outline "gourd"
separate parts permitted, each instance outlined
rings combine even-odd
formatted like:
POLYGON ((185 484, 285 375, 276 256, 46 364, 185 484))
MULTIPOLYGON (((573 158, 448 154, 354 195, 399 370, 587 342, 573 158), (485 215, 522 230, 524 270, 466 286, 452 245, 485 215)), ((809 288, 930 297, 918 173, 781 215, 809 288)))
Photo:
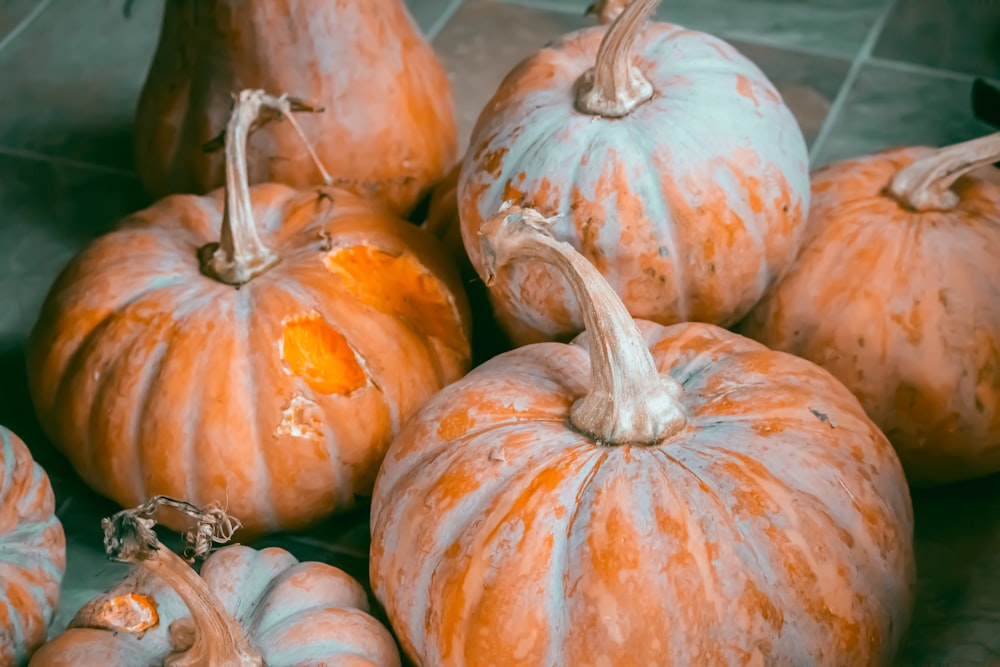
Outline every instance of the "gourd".
MULTIPOLYGON (((219 0, 207 2, 172 0, 166 3, 159 41, 135 113, 134 137, 137 171, 144 186, 156 198, 175 193, 203 194, 225 184, 225 156, 202 150, 228 119, 233 93, 248 88, 286 91, 321 106, 326 112, 302 120, 302 128, 337 185, 381 202, 398 215, 406 215, 456 159, 457 135, 451 87, 445 70, 401 0, 219 0)), ((274 124, 257 133, 248 147, 247 166, 251 182, 277 182, 300 188, 323 184, 322 175, 288 124, 274 124)))
POLYGON ((704 322, 666 326, 632 318, 596 268, 549 231, 555 221, 512 206, 484 225, 482 254, 489 279, 510 261, 547 262, 568 280, 581 304, 587 331, 570 343, 537 343, 502 354, 441 391, 411 420, 390 446, 377 478, 372 503, 371 584, 407 654, 419 665, 763 665, 889 665, 910 618, 914 592, 913 517, 907 485, 896 453, 847 389, 820 367, 704 322))
POLYGON ((896 448, 912 484, 933 484, 973 478, 1000 471, 1000 264, 995 260, 1000 248, 1000 171, 988 165, 1000 161, 1000 132, 937 150, 918 146, 896 148, 827 165, 813 173, 813 204, 807 239, 794 266, 739 326, 739 331, 768 345, 812 360, 840 379, 855 395, 896 448))
POLYGON ((62 524, 55 514, 55 499, 48 475, 33 459, 25 443, 8 428, 0 426, 0 667, 16 667, 25 663, 29 655, 43 643, 60 596, 60 587, 66 570, 66 541, 62 524))
POLYGON ((173 195, 122 221, 115 230, 91 243, 65 268, 49 292, 28 344, 29 385, 35 409, 50 437, 90 487, 127 508, 158 494, 188 498, 198 504, 220 502, 244 523, 243 538, 264 532, 298 529, 355 504, 355 497, 369 494, 385 447, 403 422, 437 390, 464 374, 470 363, 469 310, 458 273, 447 253, 430 235, 356 195, 330 186, 299 190, 278 184, 248 185, 244 149, 249 129, 279 115, 294 124, 291 102, 254 90, 241 92, 226 133, 227 186, 206 196, 173 195))
MULTIPOLYGON (((486 263, 478 247, 478 232, 503 202, 534 208, 556 220, 551 233, 581 252, 611 284, 632 315, 665 324, 694 320, 729 326, 739 320, 790 265, 799 246, 809 199, 808 151, 797 122, 766 75, 730 45, 710 35, 659 22, 645 24, 659 0, 633 0, 609 27, 597 26, 570 33, 526 59, 508 74, 478 119, 460 173, 457 195, 463 240, 472 265, 483 277, 486 263)), ((529 261, 499 270, 490 294, 500 324, 516 344, 566 339, 583 329, 582 315, 564 279, 542 263, 529 261)))
POLYGON ((34 656, 29 667, 127 667, 167 665, 171 667, 331 665, 366 667, 400 667, 398 650, 390 632, 369 614, 367 596, 361 585, 340 569, 320 562, 300 562, 286 550, 274 547, 257 550, 241 545, 226 546, 209 554, 214 542, 226 542, 239 525, 217 507, 201 508, 159 496, 136 508, 124 510, 103 522, 107 553, 112 560, 135 564, 122 581, 82 606, 65 631, 45 645, 34 656), (159 542, 153 529, 157 512, 162 507, 179 510, 178 516, 194 518, 195 526, 186 533, 189 559, 205 558, 198 574, 186 561, 159 542))

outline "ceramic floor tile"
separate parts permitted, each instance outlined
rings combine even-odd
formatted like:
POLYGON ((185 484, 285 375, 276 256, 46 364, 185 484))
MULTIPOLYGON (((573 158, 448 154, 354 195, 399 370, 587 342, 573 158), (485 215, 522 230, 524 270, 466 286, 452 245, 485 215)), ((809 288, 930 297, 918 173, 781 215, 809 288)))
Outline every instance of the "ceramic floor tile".
POLYGON ((0 50, 8 43, 8 39, 12 39, 11 33, 18 28, 25 21, 30 19, 31 15, 40 9, 50 0, 1 0, 0 5, 0 50))
POLYGON ((756 63, 774 84, 797 119, 807 141, 810 145, 818 134, 851 66, 850 62, 844 59, 791 52, 785 49, 733 40, 727 40, 747 57, 756 63))
POLYGON ((12 147, 130 170, 133 163, 131 133, 134 108, 156 44, 163 0, 145 0, 133 3, 129 19, 124 16, 122 0, 55 0, 16 40, 0 53, 0 96, 5 102, 0 108, 0 147, 12 147))
MULTIPOLYGON (((887 0, 666 0, 657 9, 657 18, 724 37, 771 44, 788 48, 797 47, 851 58, 865 41, 873 24, 884 12, 887 0)), ((579 15, 583 13, 593 0, 502 0, 579 15)))
POLYGON ((462 0, 406 0, 405 4, 425 35, 432 37, 437 34, 462 0))
POLYGON ((585 17, 481 0, 466 0, 435 40, 434 44, 448 71, 452 82, 459 128, 460 150, 464 151, 473 127, 481 110, 489 100, 506 74, 524 58, 538 50, 551 40, 567 32, 591 25, 593 21, 585 17))
POLYGON ((971 100, 972 80, 932 75, 869 64, 860 71, 826 140, 818 147, 812 164, 816 166, 898 145, 919 144, 938 146, 967 140, 990 132, 991 128, 975 119, 972 113, 971 100))
POLYGON ((874 57, 908 62, 936 68, 990 77, 1000 76, 1000 3, 996 0, 897 0, 874 50, 874 57))

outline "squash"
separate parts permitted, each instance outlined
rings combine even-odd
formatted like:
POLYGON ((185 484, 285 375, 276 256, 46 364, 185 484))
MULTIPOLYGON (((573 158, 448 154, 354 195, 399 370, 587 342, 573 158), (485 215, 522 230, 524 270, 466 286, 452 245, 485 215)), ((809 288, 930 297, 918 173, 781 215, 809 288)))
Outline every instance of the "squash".
POLYGON ((440 240, 451 253, 463 272, 474 273, 463 244, 457 198, 457 189, 461 163, 457 163, 440 182, 435 185, 428 201, 428 212, 422 227, 440 240))
MULTIPOLYGON (((381 202, 397 214, 406 216, 457 157, 457 132, 451 88, 444 68, 417 27, 402 0, 215 0, 208 2, 167 1, 159 41, 135 111, 134 137, 137 171, 143 184, 156 199, 174 193, 203 194, 225 184, 225 158, 201 148, 227 120, 233 92, 249 88, 283 90, 324 107, 325 113, 302 120, 303 129, 337 185, 381 202)), ((251 182, 276 182, 300 188, 323 183, 320 173, 289 125, 275 124, 256 134, 247 153, 251 182)))
POLYGON ((912 484, 922 485, 964 480, 1000 471, 1000 263, 1000 171, 988 165, 1000 159, 1000 133, 936 150, 926 147, 896 148, 827 165, 813 174, 813 204, 807 240, 794 266, 739 326, 739 331, 772 347, 809 359, 836 375, 856 396, 895 447, 912 484))
POLYGON ((610 24, 620 15, 630 0, 596 0, 593 4, 588 7, 585 14, 595 14, 600 24, 610 24))
POLYGON ((6 427, 0 426, 0 667, 14 667, 24 664, 28 656, 43 643, 60 596, 60 587, 66 570, 66 541, 62 524, 55 514, 55 499, 48 475, 33 459, 25 443, 6 427))
POLYGON ((135 565, 121 582, 84 605, 70 623, 67 630, 38 650, 29 667, 135 667, 139 665, 206 666, 355 665, 369 667, 400 667, 399 652, 389 631, 368 613, 367 595, 360 584, 338 568, 319 562, 300 562, 284 549, 274 547, 257 550, 241 545, 228 545, 208 555, 212 542, 226 542, 236 526, 218 507, 204 509, 160 496, 134 509, 125 510, 104 521, 105 543, 110 558, 135 565), (199 575, 183 559, 160 543, 153 529, 158 507, 176 508, 198 522, 187 535, 189 558, 205 557, 199 575))
POLYGON ((447 254, 426 232, 347 192, 330 186, 299 191, 277 183, 248 186, 243 151, 249 128, 279 114, 294 123, 290 101, 258 91, 242 91, 226 133, 227 187, 206 196, 173 195, 122 221, 117 229, 91 243, 65 268, 49 292, 28 343, 29 388, 41 424, 89 486, 127 508, 154 494, 181 496, 203 505, 217 500, 242 520, 246 535, 298 529, 355 503, 355 496, 369 494, 383 452, 400 425, 436 391, 465 373, 470 362, 469 308, 458 273, 447 254))
POLYGON ((527 345, 494 358, 438 394, 410 421, 388 449, 372 498, 371 584, 407 654, 421 665, 477 666, 490 665, 884 665, 890 663, 910 618, 914 589, 913 516, 906 480, 892 447, 842 385, 818 366, 706 323, 657 324, 633 318, 593 265, 548 230, 558 222, 512 206, 484 225, 482 255, 489 278, 510 261, 547 262, 566 278, 580 302, 587 331, 570 344, 552 342, 527 345))
MULTIPOLYGON (((799 246, 809 198, 808 154, 798 123, 764 74, 731 46, 715 37, 661 22, 645 25, 658 0, 633 0, 610 27, 596 26, 569 34, 520 63, 504 80, 478 120, 459 177, 458 197, 463 239, 473 266, 482 277, 486 262, 478 247, 477 232, 504 201, 535 209, 556 219, 552 232, 557 239, 567 241, 594 263, 623 300, 632 315, 665 324, 693 320, 729 326, 742 317, 791 262, 799 246)), ((528 261, 500 270, 490 294, 500 322, 515 344, 566 339, 582 329, 582 315, 564 279, 541 263, 528 261)))

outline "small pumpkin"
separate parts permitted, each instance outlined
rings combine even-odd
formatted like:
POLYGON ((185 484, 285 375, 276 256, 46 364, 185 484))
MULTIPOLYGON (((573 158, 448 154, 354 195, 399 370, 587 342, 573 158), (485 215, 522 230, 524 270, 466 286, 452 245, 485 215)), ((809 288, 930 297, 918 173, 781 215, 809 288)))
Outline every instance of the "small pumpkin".
POLYGON ((29 667, 125 667, 168 665, 172 667, 331 665, 375 667, 400 667, 399 651, 389 631, 369 614, 367 596, 361 585, 340 569, 320 562, 300 562, 285 549, 273 547, 259 550, 232 544, 207 555, 212 542, 226 542, 236 525, 216 508, 201 509, 162 497, 104 520, 105 543, 111 559, 136 565, 121 582, 83 606, 63 633, 42 647, 33 657, 29 667), (162 506, 177 508, 198 522, 188 535, 190 558, 205 557, 199 575, 183 559, 160 543, 153 530, 156 509, 162 506))
MULTIPOLYGON (((322 106, 327 112, 302 120, 303 130, 337 185, 382 202, 393 212, 405 216, 457 158, 457 133, 451 88, 445 69, 411 17, 403 0, 214 0, 210 2, 167 1, 159 41, 136 109, 134 135, 137 170, 144 187, 156 198, 175 193, 203 194, 225 184, 225 158, 201 149, 227 120, 233 92, 248 88, 290 91, 322 106)), ((321 173, 288 124, 274 124, 256 134, 248 149, 248 169, 251 182, 276 182, 302 188, 323 183, 321 173)))
POLYGON ((893 449, 845 387, 818 366, 704 322, 665 326, 632 318, 599 272, 567 243, 550 237, 552 221, 531 210, 510 208, 483 226, 483 256, 488 277, 509 261, 547 262, 566 278, 580 302, 587 329, 572 342, 530 344, 494 358, 438 394, 410 421, 390 447, 379 473, 372 501, 371 584, 406 652, 420 665, 685 665, 774 664, 831 666, 889 665, 909 620, 914 592, 913 519, 908 487, 893 449))
POLYGON ((586 14, 595 14, 600 24, 610 24, 620 15, 630 0, 597 0, 587 8, 586 14))
POLYGON ((116 230, 94 241, 67 266, 50 290, 29 341, 29 387, 41 424, 91 488, 128 507, 152 495, 184 496, 201 505, 218 500, 241 518, 246 534, 297 529, 355 503, 355 496, 369 493, 385 447, 399 427, 434 392, 464 374, 470 363, 469 308, 457 269, 435 239, 370 202, 333 186, 301 191, 277 184, 247 185, 243 149, 250 127, 278 113, 292 121, 289 102, 258 91, 241 92, 226 134, 227 187, 206 196, 173 195, 122 221, 116 230))
POLYGON ((442 241, 455 258, 456 263, 460 265, 463 271, 472 271, 461 235, 461 227, 457 199, 457 189, 461 163, 457 163, 439 183, 435 185, 428 202, 428 212, 423 225, 424 229, 442 241))
POLYGON ((840 379, 855 395, 896 448, 912 484, 933 484, 977 477, 1000 471, 1000 263, 1000 171, 988 165, 1000 160, 1000 133, 936 150, 926 147, 896 148, 827 165, 813 173, 813 203, 807 239, 794 266, 739 326, 739 331, 770 346, 814 361, 840 379))
MULTIPOLYGON (((601 271, 634 316, 665 324, 693 320, 729 326, 742 317, 791 262, 799 245, 809 198, 808 152, 799 125, 772 84, 751 60, 713 36, 664 23, 646 23, 659 0, 633 0, 609 27, 597 26, 568 34, 524 61, 508 74, 478 119, 460 174, 458 196, 463 240, 473 266, 482 277, 486 266, 476 236, 484 223, 506 200, 556 218, 552 235, 571 244, 601 271)), ((500 270, 491 293, 499 320, 515 344, 567 338, 583 329, 582 315, 564 279, 542 263, 528 261, 500 270)))
POLYGON ((47 474, 33 459, 25 443, 6 427, 0 426, 0 667, 16 667, 24 664, 33 651, 44 642, 48 628, 59 600, 60 588, 66 566, 66 544, 64 530, 55 513, 55 498, 47 474))

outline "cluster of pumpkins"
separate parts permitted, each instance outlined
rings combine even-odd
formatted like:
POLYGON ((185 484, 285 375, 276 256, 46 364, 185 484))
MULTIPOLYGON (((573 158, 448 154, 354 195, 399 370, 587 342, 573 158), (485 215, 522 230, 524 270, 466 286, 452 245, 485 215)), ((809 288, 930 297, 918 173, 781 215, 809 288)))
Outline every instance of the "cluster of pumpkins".
POLYGON ((0 665, 294 665, 400 665, 402 653, 420 665, 890 665, 913 611, 915 572, 910 484, 950 482, 1000 471, 1000 169, 1000 134, 941 149, 903 147, 810 171, 802 133, 771 82, 732 46, 710 35, 650 20, 658 0, 596 3, 599 25, 562 36, 512 69, 483 111, 460 163, 448 78, 399 0, 168 3, 160 41, 137 111, 136 143, 140 179, 159 200, 82 249, 53 284, 28 344, 29 389, 41 424, 88 486, 126 508, 103 525, 109 556, 137 564, 125 580, 81 609, 66 631, 42 646, 65 568, 65 543, 48 480, 17 436, 0 430, 0 665), (299 562, 283 549, 212 544, 305 528, 356 504, 371 501, 370 582, 395 634, 370 615, 363 586, 329 564, 299 562), (495 320, 514 347, 472 368, 470 276, 483 280, 495 320), (186 534, 187 560, 162 547, 152 529, 156 521, 186 534))

